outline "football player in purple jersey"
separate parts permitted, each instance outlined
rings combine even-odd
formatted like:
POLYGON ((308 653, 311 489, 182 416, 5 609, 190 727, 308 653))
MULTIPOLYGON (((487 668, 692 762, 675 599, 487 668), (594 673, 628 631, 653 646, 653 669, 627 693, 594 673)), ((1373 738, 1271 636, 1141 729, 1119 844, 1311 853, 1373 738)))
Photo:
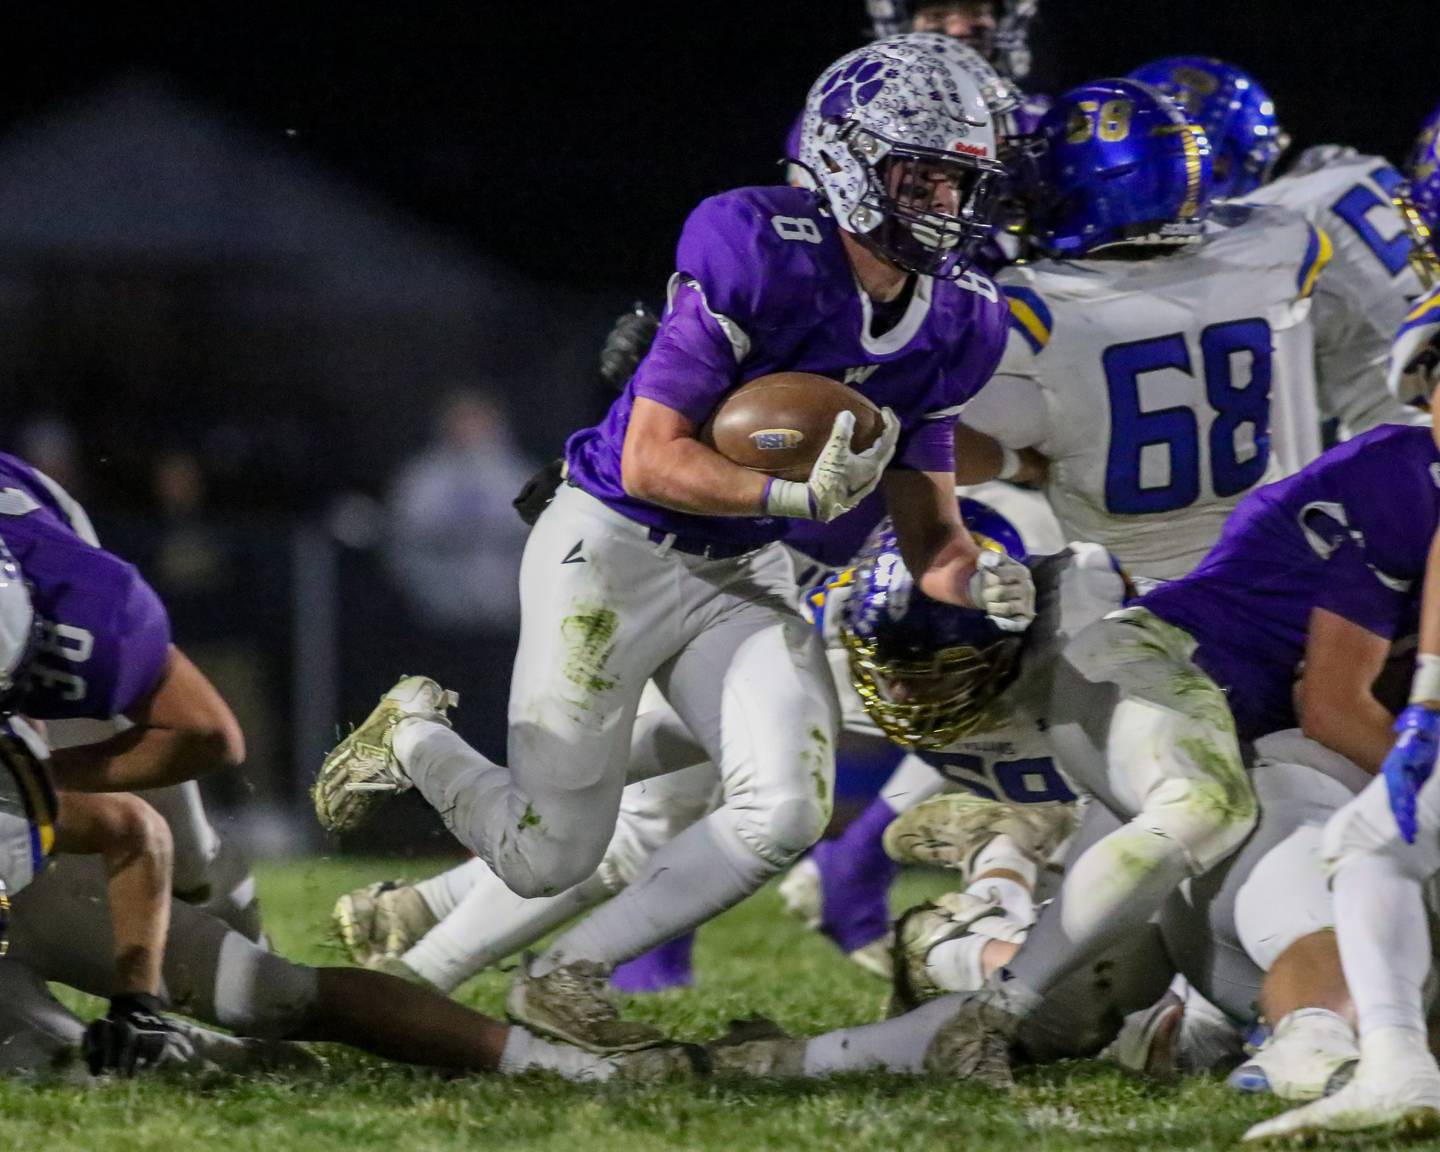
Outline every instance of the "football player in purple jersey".
POLYGON ((326 760, 315 789, 317 815, 328 828, 354 827, 384 794, 417 787, 455 833, 520 897, 548 896, 591 877, 613 833, 640 694, 651 677, 720 769, 725 801, 713 815, 655 854, 635 883, 567 934, 516 983, 509 1010, 538 1030, 603 1051, 654 1044, 654 1030, 619 1019, 603 990, 612 967, 734 905, 814 843, 829 816, 837 710, 822 652, 794 605, 791 564, 776 544, 790 519, 833 521, 881 485, 918 584, 938 600, 980 607, 1006 627, 1023 629, 1033 612, 1033 589, 1023 565, 982 555, 960 521, 953 494, 953 414, 991 375, 1008 321, 994 284, 968 266, 973 249, 990 231, 991 188, 1000 171, 989 113, 973 79, 948 56, 948 39, 911 37, 869 45, 828 67, 810 93, 801 158, 814 173, 817 189, 745 188, 703 201, 684 227, 665 316, 650 352, 603 422, 569 439, 566 484, 535 524, 521 569, 522 632, 510 699, 509 767, 492 763, 449 730, 450 695, 429 679, 405 678, 326 760), (738 467, 696 439, 700 426, 726 394, 745 381, 781 370, 806 370, 849 381, 884 409, 885 431, 869 450, 851 448, 852 420, 842 413, 807 482, 772 479, 738 467))

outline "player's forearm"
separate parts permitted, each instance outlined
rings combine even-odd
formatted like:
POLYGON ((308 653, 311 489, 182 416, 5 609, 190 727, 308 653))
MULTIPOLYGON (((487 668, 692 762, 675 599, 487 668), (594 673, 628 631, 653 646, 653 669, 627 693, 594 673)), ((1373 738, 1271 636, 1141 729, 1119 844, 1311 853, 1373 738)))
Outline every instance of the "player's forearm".
POLYGON ((717 516, 762 516, 767 477, 734 464, 693 438, 683 436, 655 443, 632 444, 628 439, 622 457, 622 481, 628 495, 651 503, 688 513, 717 516))
POLYGON ((1008 449, 993 437, 957 422, 955 429, 955 482, 961 485, 974 485, 997 479, 1001 479, 1018 483, 1043 483, 1046 460, 1032 449, 1008 449))
POLYGON ((1377 772, 1394 743, 1392 728, 1394 717, 1388 710, 1371 696, 1353 698, 1346 706, 1332 701, 1304 711, 1302 715, 1302 729, 1305 735, 1345 757, 1367 772, 1373 774, 1377 772))
POLYGON ((212 732, 136 727, 96 744, 53 750, 50 764, 58 786, 78 792, 118 792, 161 787, 198 778, 235 763, 228 754, 225 739, 212 732))
MULTIPOLYGON (((1428 554, 1422 599, 1419 642, 1419 652, 1421 656, 1440 657, 1440 531, 1432 539, 1428 554)), ((1412 697, 1417 703, 1433 703, 1440 708, 1440 695, 1432 699, 1426 687, 1427 678, 1417 674, 1417 687, 1422 689, 1423 698, 1412 697)))

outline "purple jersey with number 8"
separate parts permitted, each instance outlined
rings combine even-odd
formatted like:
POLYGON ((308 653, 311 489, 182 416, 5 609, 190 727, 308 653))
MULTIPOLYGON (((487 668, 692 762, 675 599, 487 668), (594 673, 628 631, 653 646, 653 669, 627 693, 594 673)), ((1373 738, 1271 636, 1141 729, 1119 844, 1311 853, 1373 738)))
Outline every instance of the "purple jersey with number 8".
POLYGON ((0 538, 15 558, 29 587, 39 627, 36 649, 14 710, 36 719, 108 718, 129 710, 157 687, 166 667, 170 640, 169 619, 161 600, 133 566, 81 537, 56 487, 18 458, 0 452, 0 538))
POLYGON ((667 309, 651 350, 602 423, 572 435, 566 449, 570 481, 637 522, 715 544, 760 546, 785 534, 787 521, 766 517, 716 517, 685 514, 629 497, 621 484, 620 456, 635 397, 647 397, 701 424, 729 392, 751 379, 780 371, 808 371, 844 381, 878 405, 893 408, 902 428, 892 467, 939 472, 953 470, 953 426, 957 410, 987 383, 1005 346, 1009 311, 993 282, 976 270, 952 282, 919 277, 907 308, 889 331, 873 334, 871 301, 860 291, 834 221, 811 192, 788 186, 738 189, 703 201, 690 216, 680 239, 667 309))

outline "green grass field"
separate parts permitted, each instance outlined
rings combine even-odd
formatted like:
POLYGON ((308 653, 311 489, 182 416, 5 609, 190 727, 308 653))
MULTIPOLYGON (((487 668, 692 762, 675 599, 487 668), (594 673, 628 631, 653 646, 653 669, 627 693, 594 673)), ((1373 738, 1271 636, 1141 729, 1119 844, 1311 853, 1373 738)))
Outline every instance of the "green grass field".
MULTIPOLYGON (((740 1084, 580 1087, 546 1077, 448 1080, 329 1048, 327 1072, 311 1078, 192 1082, 153 1079, 83 1088, 0 1084, 0 1148, 51 1152, 171 1149, 193 1152, 435 1152, 442 1149, 541 1149, 559 1152, 648 1152, 653 1149, 839 1149, 892 1150, 1205 1149, 1231 1146, 1247 1125, 1275 1110, 1268 1102, 1236 1097, 1215 1080, 1194 1080, 1177 1087, 1149 1083, 1098 1064, 1080 1063, 1025 1073, 1012 1096, 939 1081, 868 1075, 804 1085, 740 1084)), ((769 890, 702 931, 697 951, 698 984, 690 990, 634 999, 629 1010, 687 1039, 719 1034, 731 1018, 761 1012, 800 1034, 877 1018, 884 989, 824 942, 780 915, 778 897, 769 890)), ((338 963, 338 950, 326 937, 328 912, 336 894, 369 880, 428 871, 414 863, 319 860, 264 867, 260 883, 268 922, 279 951, 310 963, 338 963)), ((461 999, 489 1013, 499 1012, 507 977, 493 972, 463 988, 461 999)), ((937 888, 933 877, 907 877, 897 898, 911 900, 937 888)))

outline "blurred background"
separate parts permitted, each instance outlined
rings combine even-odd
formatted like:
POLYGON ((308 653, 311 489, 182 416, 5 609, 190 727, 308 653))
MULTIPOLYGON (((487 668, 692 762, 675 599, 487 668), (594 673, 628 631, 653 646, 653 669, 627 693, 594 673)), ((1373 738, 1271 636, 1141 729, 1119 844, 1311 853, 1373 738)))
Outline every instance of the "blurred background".
MULTIPOLYGON (((106 544, 141 566, 170 605, 177 640, 215 680, 246 725, 252 758, 243 778, 208 782, 208 796, 261 850, 294 851, 316 842, 303 791, 342 720, 358 720, 399 673, 424 672, 461 691, 457 728, 482 750, 500 755, 517 609, 515 570, 526 531, 508 504, 528 474, 605 407, 594 358, 611 318, 635 299, 659 303, 679 226, 697 199, 730 186, 778 181, 782 141, 814 74, 864 37, 862 0, 671 5, 439 2, 322 4, 296 0, 286 4, 137 6, 6 5, 0 82, 0 444, 58 478, 89 508, 106 544)), ((1122 3, 1111 0, 1042 0, 1031 88, 1052 92, 1171 53, 1215 53, 1251 69, 1268 85, 1296 145, 1337 141, 1402 160, 1421 119, 1440 98, 1431 12, 1416 0, 1122 3)), ((444 838, 412 805, 371 835, 433 851, 444 838)))

